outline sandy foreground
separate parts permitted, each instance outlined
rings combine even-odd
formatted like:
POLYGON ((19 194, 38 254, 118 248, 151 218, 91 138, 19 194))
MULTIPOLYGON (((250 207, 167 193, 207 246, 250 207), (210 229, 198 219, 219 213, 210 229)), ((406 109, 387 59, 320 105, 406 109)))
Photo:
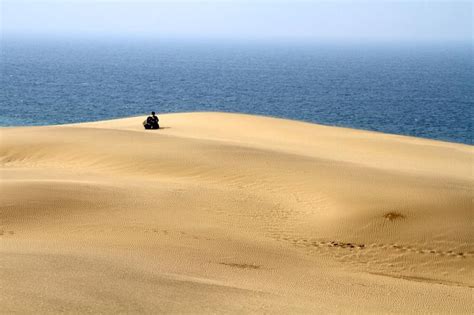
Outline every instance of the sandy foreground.
POLYGON ((473 313, 474 260, 473 197, 473 179, 474 151, 472 146, 247 115, 215 113, 160 114, 162 130, 144 131, 141 117, 72 125, 0 129, 0 312, 64 312, 279 313, 364 313, 413 312, 473 313))

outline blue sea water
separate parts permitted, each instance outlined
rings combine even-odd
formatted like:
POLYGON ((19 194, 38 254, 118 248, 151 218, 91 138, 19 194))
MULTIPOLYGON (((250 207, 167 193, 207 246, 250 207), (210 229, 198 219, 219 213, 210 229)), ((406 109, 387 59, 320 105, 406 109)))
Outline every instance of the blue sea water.
POLYGON ((447 44, 411 43, 400 44, 338 43, 305 44, 301 43, 181 41, 70 39, 3 39, 1 43, 0 108, 0 125, 40 125, 90 121, 144 114, 152 110, 159 112, 212 111, 241 112, 301 120, 318 123, 472 144, 473 92, 473 71, 471 45, 458 43, 447 44))

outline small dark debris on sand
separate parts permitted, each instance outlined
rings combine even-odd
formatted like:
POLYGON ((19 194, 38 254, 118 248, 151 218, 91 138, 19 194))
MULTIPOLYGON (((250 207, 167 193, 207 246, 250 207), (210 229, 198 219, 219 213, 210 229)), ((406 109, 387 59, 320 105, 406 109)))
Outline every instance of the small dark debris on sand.
POLYGON ((404 215, 398 212, 388 212, 383 215, 384 218, 390 221, 393 221, 399 219, 404 219, 405 217, 404 215))
POLYGON ((261 266, 253 264, 248 264, 230 263, 220 262, 220 264, 232 267, 243 269, 260 269, 261 266))
POLYGON ((359 244, 347 243, 343 242, 331 241, 329 245, 330 246, 334 247, 349 248, 357 248, 361 249, 365 248, 365 244, 359 244))

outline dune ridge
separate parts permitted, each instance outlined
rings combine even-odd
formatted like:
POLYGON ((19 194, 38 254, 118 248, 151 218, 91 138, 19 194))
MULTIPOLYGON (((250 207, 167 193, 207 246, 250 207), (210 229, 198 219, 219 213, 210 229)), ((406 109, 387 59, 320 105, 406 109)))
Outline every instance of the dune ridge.
POLYGON ((181 113, 159 115, 163 129, 149 132, 142 129, 143 116, 106 121, 57 126, 0 128, 1 193, 0 208, 0 288, 3 292, 0 302, 6 311, 52 311, 220 313, 253 312, 305 313, 324 312, 441 312, 472 313, 473 267, 474 250, 472 224, 473 146, 257 116, 220 113, 181 113))

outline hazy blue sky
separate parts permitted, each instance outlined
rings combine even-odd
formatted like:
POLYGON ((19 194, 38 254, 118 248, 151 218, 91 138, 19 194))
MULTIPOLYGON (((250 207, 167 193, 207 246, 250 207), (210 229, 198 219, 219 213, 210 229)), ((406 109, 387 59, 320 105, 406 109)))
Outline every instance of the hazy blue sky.
POLYGON ((473 1, 387 1, 383 0, 349 1, 305 1, 263 0, 245 1, 241 0, 173 1, 146 0, 138 1, 124 0, 120 1, 104 0, 53 0, 45 1, 23 0, 0 0, 2 13, 1 18, 2 34, 7 36, 16 34, 33 35, 43 34, 66 35, 80 35, 149 36, 170 38, 177 37, 199 38, 280 39, 329 39, 352 40, 364 39, 375 40, 472 40, 473 1))

